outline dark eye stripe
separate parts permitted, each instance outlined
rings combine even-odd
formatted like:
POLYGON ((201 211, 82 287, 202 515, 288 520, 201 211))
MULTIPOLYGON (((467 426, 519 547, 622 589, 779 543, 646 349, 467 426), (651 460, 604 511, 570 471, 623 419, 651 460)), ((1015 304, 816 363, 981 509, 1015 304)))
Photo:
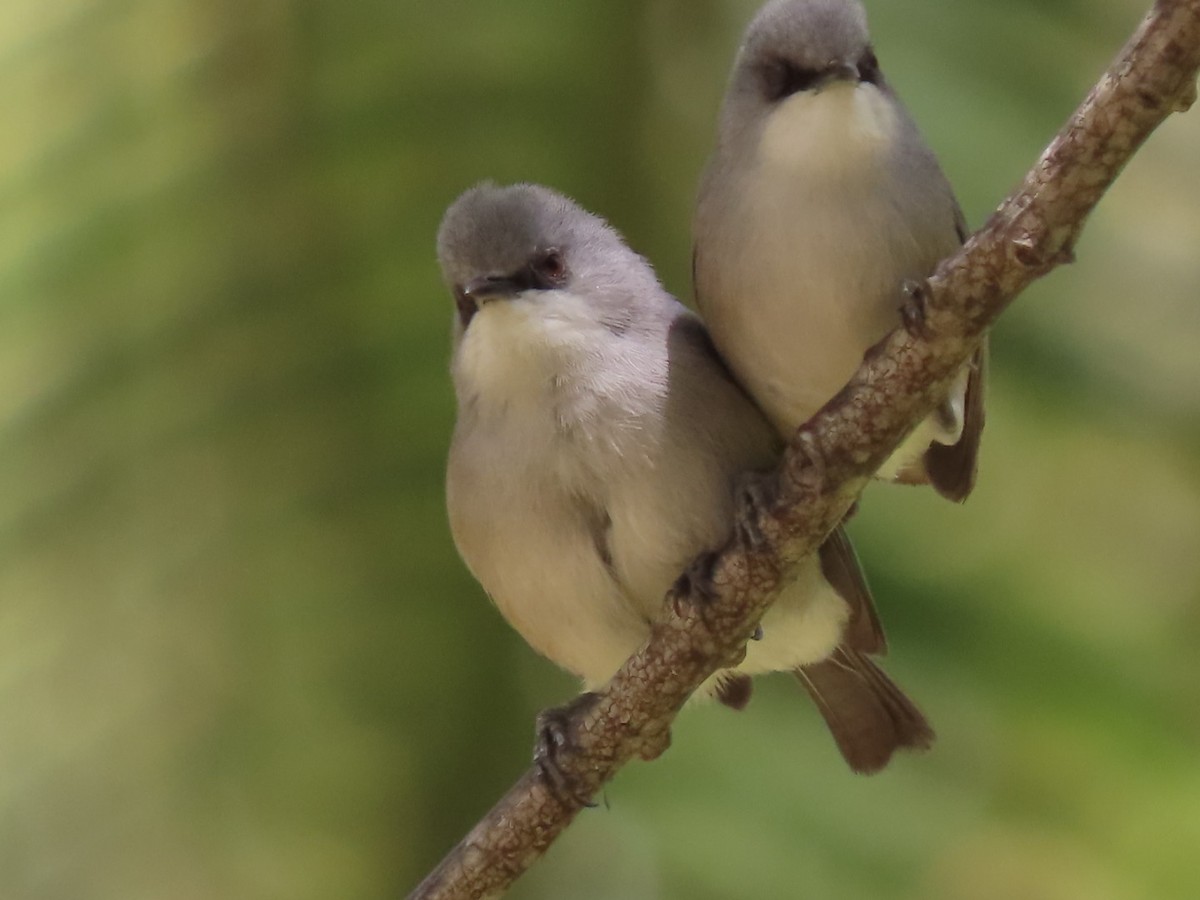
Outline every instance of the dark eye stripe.
POLYGON ((872 48, 868 47, 864 52, 858 63, 860 82, 868 83, 877 85, 881 78, 881 74, 878 61, 872 48))
POLYGON ((822 74, 814 69, 800 68, 786 61, 777 61, 764 68, 763 77, 766 96, 772 103, 813 87, 819 80, 822 74))

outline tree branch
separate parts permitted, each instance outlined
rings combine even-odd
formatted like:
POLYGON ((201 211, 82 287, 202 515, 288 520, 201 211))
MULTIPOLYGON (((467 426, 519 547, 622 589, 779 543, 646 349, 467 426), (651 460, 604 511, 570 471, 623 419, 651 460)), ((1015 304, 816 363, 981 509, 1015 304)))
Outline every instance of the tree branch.
POLYGON ((915 424, 924 418, 1000 312, 1032 281, 1072 258, 1072 249, 1088 215, 1138 147, 1171 112, 1186 110, 1195 98, 1200 56, 1200 0, 1158 0, 1133 37, 1016 191, 958 253, 943 262, 928 283, 912 293, 905 324, 872 349, 851 382, 797 433, 769 487, 766 508, 740 509, 733 539, 719 552, 697 559, 668 595, 666 612, 645 646, 624 665, 594 704, 578 707, 568 719, 567 740, 555 759, 564 783, 552 788, 534 765, 414 891, 409 900, 453 900, 497 896, 535 862, 584 805, 632 757, 653 759, 668 746, 671 721, 693 691, 715 670, 738 662, 755 627, 794 565, 814 551, 846 513, 873 473, 915 424))

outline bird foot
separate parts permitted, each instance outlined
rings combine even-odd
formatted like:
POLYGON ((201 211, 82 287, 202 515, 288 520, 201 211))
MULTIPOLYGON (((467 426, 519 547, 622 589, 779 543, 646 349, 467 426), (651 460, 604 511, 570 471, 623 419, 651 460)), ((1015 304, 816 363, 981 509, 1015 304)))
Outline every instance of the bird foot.
POLYGON ((803 426, 792 441, 792 446, 797 451, 798 461, 792 470, 797 481, 811 491, 820 492, 824 486, 826 475, 826 467, 824 457, 815 435, 807 426, 803 426))
POLYGON ((759 551, 765 549, 769 543, 761 524, 774 504, 776 493, 776 483, 770 473, 748 472, 739 473, 735 481, 735 509, 734 530, 736 538, 741 545, 752 551, 759 551))
MULTIPOLYGON (((704 630, 713 635, 720 635, 725 628, 710 611, 717 597, 713 574, 717 554, 708 552, 696 558, 676 581, 671 590, 668 601, 672 611, 679 618, 685 619, 694 614, 703 624, 704 630)), ((720 660, 720 668, 735 668, 745 660, 746 646, 742 644, 724 654, 726 658, 720 660)))
POLYGON ((927 319, 929 295, 928 280, 906 280, 901 287, 904 298, 900 308, 901 319, 907 333, 912 337, 921 339, 929 337, 929 329, 927 319))
POLYGON ((563 806, 593 808, 597 804, 591 800, 593 788, 564 770, 559 761, 563 753, 578 747, 577 732, 579 718, 587 713, 600 700, 600 695, 593 692, 585 692, 563 706, 546 709, 539 713, 536 720, 536 732, 533 759, 547 788, 563 806))

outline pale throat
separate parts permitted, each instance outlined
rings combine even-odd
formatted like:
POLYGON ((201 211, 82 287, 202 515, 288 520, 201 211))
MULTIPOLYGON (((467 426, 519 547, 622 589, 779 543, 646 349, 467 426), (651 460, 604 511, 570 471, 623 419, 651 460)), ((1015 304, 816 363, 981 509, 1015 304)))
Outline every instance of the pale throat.
POLYGON ((472 393, 502 404, 523 403, 541 404, 552 387, 555 378, 574 357, 586 351, 586 330, 571 320, 571 304, 581 302, 571 294, 561 293, 554 300, 561 307, 551 313, 541 306, 543 301, 519 298, 490 301, 475 314, 455 354, 452 366, 456 382, 472 393))
POLYGON ((797 94, 783 101, 767 118, 758 146, 758 162, 762 167, 805 170, 806 175, 823 179, 859 178, 863 169, 881 164, 894 148, 902 124, 893 104, 875 86, 838 83, 818 91, 797 94))

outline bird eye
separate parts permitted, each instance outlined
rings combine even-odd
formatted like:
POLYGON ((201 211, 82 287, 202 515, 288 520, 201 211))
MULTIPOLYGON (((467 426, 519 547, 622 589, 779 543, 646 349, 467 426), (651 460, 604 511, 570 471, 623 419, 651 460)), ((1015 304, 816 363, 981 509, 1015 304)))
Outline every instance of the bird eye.
POLYGON ((860 82, 878 85, 881 79, 881 74, 876 56, 872 49, 868 47, 860 58, 857 65, 859 72, 860 82))
POLYGON ((549 249, 542 254, 531 264, 534 272, 542 286, 548 287, 560 284, 566 278, 567 270, 565 261, 560 249, 549 249))
POLYGON ((773 102, 777 102, 797 93, 810 89, 818 83, 822 73, 815 69, 799 67, 786 60, 779 60, 764 67, 763 76, 766 98, 773 102))

